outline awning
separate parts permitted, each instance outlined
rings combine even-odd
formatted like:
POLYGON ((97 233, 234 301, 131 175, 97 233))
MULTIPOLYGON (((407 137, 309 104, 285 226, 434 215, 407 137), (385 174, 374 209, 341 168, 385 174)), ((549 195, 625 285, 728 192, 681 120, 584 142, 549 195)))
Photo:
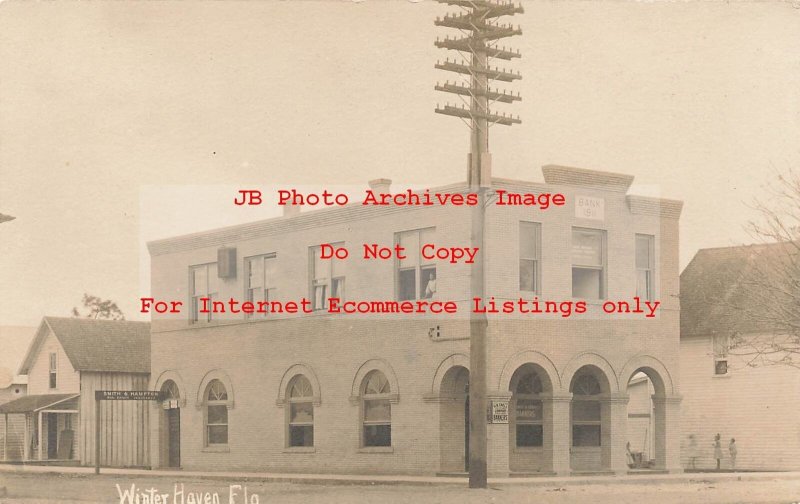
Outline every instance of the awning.
POLYGON ((62 403, 71 399, 77 398, 81 394, 47 394, 43 395, 32 395, 23 397, 4 404, 0 405, 0 414, 17 414, 35 412, 62 403))

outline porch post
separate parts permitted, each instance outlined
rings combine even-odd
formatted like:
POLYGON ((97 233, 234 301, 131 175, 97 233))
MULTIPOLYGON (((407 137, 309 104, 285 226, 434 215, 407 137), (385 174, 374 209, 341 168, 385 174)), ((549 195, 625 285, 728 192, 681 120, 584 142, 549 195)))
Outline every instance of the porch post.
POLYGON ((3 454, 3 461, 9 461, 8 454, 8 435, 9 431, 8 426, 8 413, 4 413, 4 431, 3 454))
POLYGON ((43 416, 40 410, 38 414, 39 419, 38 428, 38 460, 41 461, 43 460, 42 455, 43 457, 43 427, 42 422, 43 416))
POLYGON ((26 412, 24 415, 24 436, 23 455, 23 460, 26 461, 30 460, 30 429, 28 419, 29 421, 29 416, 26 412))

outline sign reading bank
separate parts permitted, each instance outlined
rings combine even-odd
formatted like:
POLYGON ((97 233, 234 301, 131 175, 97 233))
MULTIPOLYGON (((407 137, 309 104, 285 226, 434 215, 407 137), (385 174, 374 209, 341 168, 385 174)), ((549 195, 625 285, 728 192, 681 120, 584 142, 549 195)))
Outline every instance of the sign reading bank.
POLYGON ((602 221, 604 220, 604 213, 605 201, 603 198, 575 195, 575 217, 579 218, 602 221))

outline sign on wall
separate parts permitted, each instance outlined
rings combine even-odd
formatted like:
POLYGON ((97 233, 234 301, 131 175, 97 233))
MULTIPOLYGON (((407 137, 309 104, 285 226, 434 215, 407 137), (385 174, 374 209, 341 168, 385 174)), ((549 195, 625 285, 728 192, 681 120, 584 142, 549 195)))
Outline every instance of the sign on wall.
POLYGON ((112 391, 105 390, 95 391, 95 400, 144 400, 161 401, 163 398, 161 391, 135 390, 112 391))
POLYGON ((490 423, 497 424, 507 424, 509 416, 509 400, 491 400, 491 413, 489 419, 490 423))
POLYGON ((605 202, 603 198, 575 195, 575 218, 604 221, 604 207, 605 202))

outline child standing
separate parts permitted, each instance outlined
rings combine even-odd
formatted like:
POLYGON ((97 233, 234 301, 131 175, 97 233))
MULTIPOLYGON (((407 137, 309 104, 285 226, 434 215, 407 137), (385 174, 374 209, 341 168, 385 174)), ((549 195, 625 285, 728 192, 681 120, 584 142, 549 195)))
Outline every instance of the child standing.
POLYGON ((734 438, 731 438, 730 442, 729 443, 729 450, 731 461, 731 469, 735 471, 736 465, 736 460, 738 449, 737 451, 736 443, 734 438))
POLYGON ((721 445, 721 436, 718 432, 715 437, 713 447, 714 445, 714 457, 716 460, 716 470, 719 471, 721 467, 722 452, 721 445))
POLYGON ((698 452, 698 447, 696 438, 694 434, 690 434, 689 437, 688 449, 689 469, 696 470, 696 461, 699 455, 698 452))

